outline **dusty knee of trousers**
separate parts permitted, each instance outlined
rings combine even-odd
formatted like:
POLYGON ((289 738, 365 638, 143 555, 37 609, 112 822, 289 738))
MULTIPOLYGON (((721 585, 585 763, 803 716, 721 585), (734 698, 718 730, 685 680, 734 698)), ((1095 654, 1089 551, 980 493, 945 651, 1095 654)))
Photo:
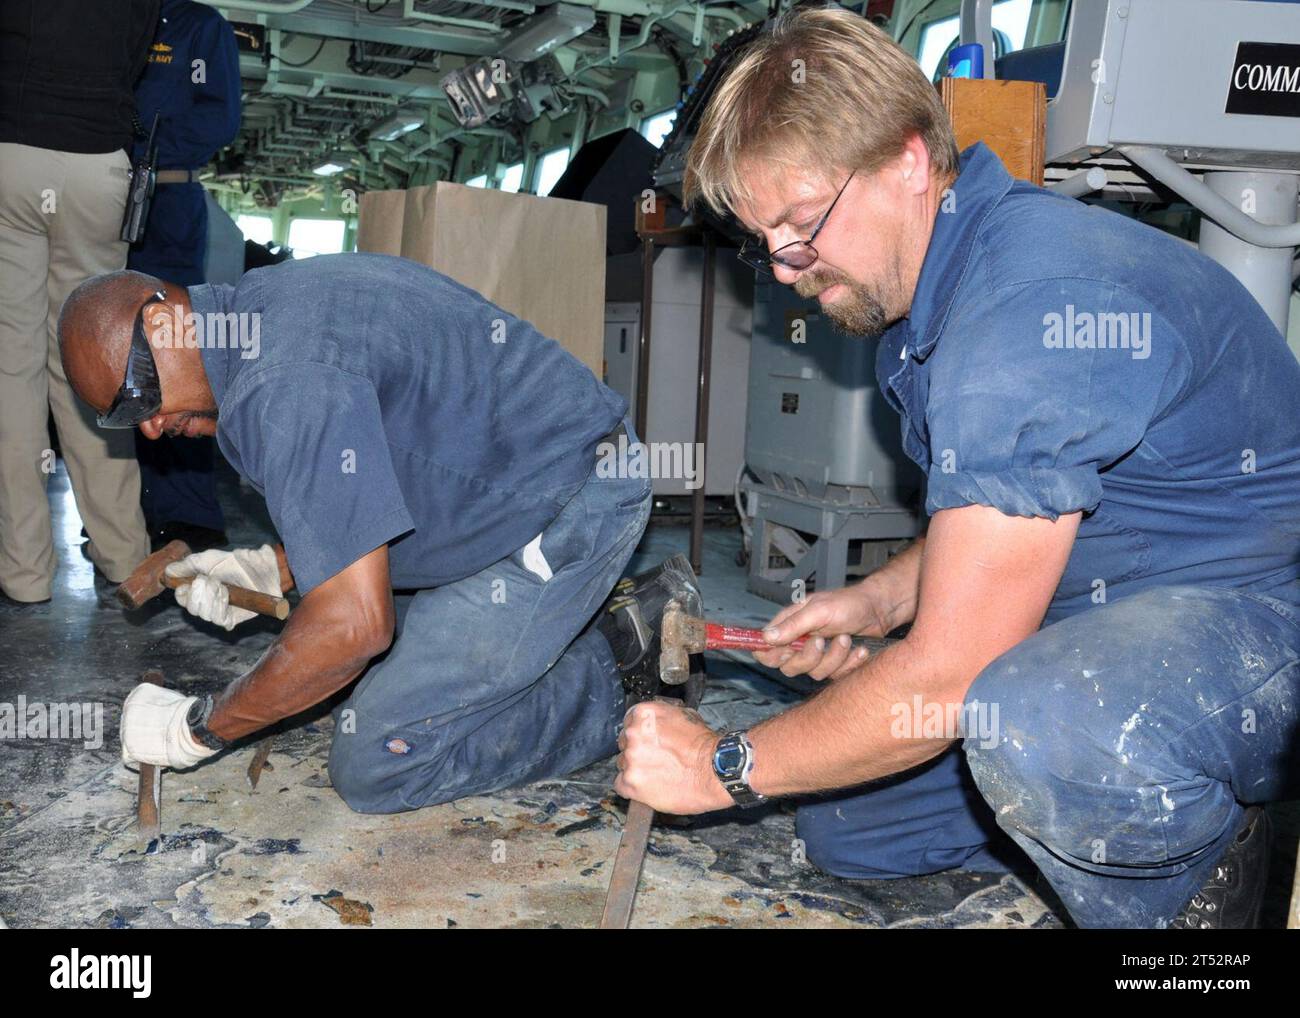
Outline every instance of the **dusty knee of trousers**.
POLYGON ((1042 698, 1044 676, 1027 673, 1014 650, 990 662, 970 686, 963 704, 962 723, 963 749, 976 786, 1003 828, 1035 836, 1045 812, 1050 812, 1050 737, 1043 723, 1051 709, 1042 698))

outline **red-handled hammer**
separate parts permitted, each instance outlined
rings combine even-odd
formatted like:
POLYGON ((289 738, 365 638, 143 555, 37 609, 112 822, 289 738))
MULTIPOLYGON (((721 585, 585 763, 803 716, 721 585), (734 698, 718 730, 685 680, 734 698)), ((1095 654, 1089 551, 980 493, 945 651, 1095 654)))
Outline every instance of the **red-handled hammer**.
MULTIPOLYGON (((691 615, 676 602, 671 602, 665 609, 661 624, 661 680, 668 684, 680 684, 689 671, 689 655, 702 653, 708 650, 731 649, 755 651, 776 649, 764 639, 760 629, 706 621, 701 617, 691 615)), ((853 644, 877 651, 897 642, 893 639, 856 637, 853 644)), ((802 649, 808 638, 804 637, 783 646, 795 650, 802 649)))

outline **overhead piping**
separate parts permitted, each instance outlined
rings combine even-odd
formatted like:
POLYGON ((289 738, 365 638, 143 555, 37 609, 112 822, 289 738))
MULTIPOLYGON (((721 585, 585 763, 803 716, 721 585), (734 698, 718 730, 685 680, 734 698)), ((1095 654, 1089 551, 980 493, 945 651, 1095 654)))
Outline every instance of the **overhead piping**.
POLYGON ((1300 222, 1287 225, 1263 224, 1242 212, 1208 187, 1162 151, 1145 146, 1123 145, 1117 148, 1135 164, 1181 197, 1225 230, 1246 243, 1265 248, 1283 248, 1300 246, 1300 222))

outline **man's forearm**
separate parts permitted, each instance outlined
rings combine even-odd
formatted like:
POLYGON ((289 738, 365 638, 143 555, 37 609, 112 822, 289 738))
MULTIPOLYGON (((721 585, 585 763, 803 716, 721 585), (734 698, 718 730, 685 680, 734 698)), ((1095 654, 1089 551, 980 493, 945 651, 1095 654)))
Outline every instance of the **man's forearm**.
MULTIPOLYGON (((755 788, 764 794, 780 795, 847 786, 905 769, 938 754, 949 740, 900 740, 892 735, 894 703, 909 702, 920 688, 942 690, 949 678, 938 671, 928 679, 924 678, 915 639, 904 641, 875 655, 853 672, 825 686, 816 697, 756 727, 749 733, 759 762, 752 777, 755 788)), ((871 608, 864 635, 883 635, 915 619, 918 604, 924 537, 920 537, 856 586, 871 608)))
POLYGON ((222 739, 233 741, 300 712, 322 701, 359 675, 370 659, 337 659, 314 666, 306 662, 311 655, 303 651, 303 638, 287 629, 253 668, 231 683, 218 698, 207 727, 222 739))
POLYGON ((858 585, 865 591, 870 591, 876 604, 880 606, 882 614, 883 635, 915 619, 918 603, 921 566, 925 537, 920 536, 881 567, 870 574, 858 585))
MULTIPOLYGON (((355 678, 373 657, 383 652, 391 643, 394 631, 394 614, 386 545, 381 545, 309 592, 299 603, 281 633, 254 668, 226 687, 206 725, 214 734, 227 741, 239 738, 320 702, 355 678)), ((293 584, 282 548, 276 548, 283 583, 293 584)))
MULTIPOLYGON (((750 779, 753 788, 760 794, 778 796, 848 787, 898 772, 935 757, 952 742, 952 738, 899 737, 899 711, 915 714, 915 696, 920 693, 923 704, 942 705, 944 719, 952 715, 948 703, 959 706, 971 679, 944 673, 908 639, 877 653, 849 675, 828 684, 813 698, 749 730, 756 763, 750 779)), ((920 736, 922 718, 914 718, 904 736, 920 736)))
POLYGON ((207 726, 214 734, 230 742, 302 711, 329 697, 361 673, 371 658, 383 650, 387 641, 374 637, 375 627, 357 625, 358 610, 341 614, 337 602, 318 605, 307 599, 294 611, 281 634, 253 668, 228 686, 218 699, 207 726))
MULTIPOLYGON (((830 681, 819 695, 751 730, 755 754, 751 785, 762 794, 782 795, 850 786, 901 771, 935 757, 956 738, 959 721, 974 722, 986 738, 984 713, 964 714, 966 696, 973 682, 990 663, 1038 629, 1058 585, 1077 532, 1080 513, 1067 514, 1056 520, 1011 517, 985 506, 968 506, 939 513, 931 524, 921 561, 919 548, 899 555, 916 554, 921 570, 913 628, 905 639, 878 653, 841 678, 830 681)), ((910 563, 902 561, 888 582, 902 592, 910 563)), ((989 705, 987 724, 996 729, 995 705, 989 705)))

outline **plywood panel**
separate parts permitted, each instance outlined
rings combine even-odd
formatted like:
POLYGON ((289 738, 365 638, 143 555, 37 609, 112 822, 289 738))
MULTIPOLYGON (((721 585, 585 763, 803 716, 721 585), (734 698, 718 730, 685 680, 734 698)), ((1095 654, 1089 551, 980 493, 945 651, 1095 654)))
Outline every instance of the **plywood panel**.
POLYGON ((1044 172, 1046 103, 1045 86, 1038 82, 984 79, 944 78, 940 84, 941 98, 951 118, 959 150, 981 141, 997 154, 1011 175, 1042 186, 1044 172))

